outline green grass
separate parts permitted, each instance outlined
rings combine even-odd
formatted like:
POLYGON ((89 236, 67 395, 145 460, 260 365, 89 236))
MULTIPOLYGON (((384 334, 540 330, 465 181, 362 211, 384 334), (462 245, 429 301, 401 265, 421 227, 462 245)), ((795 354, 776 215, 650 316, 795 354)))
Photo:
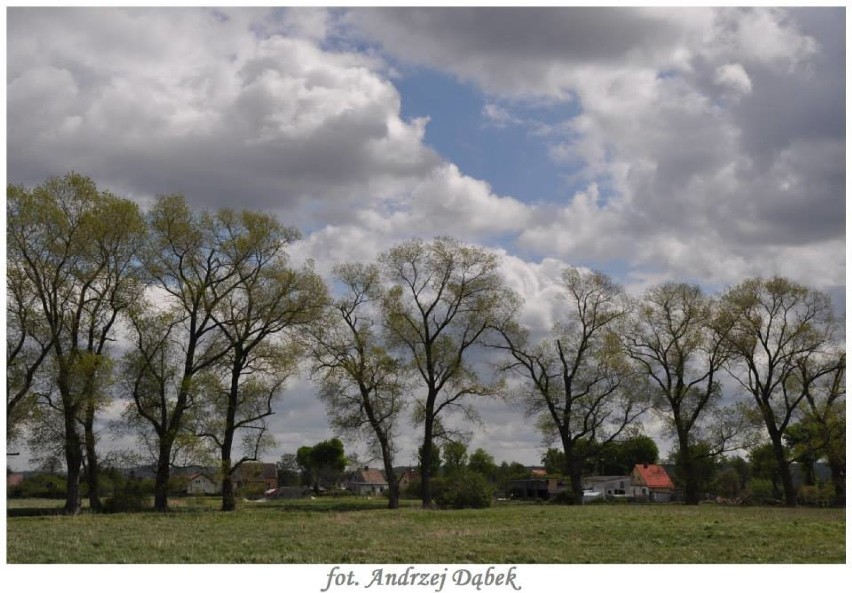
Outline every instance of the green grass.
POLYGON ((106 515, 83 514, 73 517, 54 515, 31 516, 29 501, 10 501, 7 522, 7 563, 344 563, 492 563, 515 564, 552 563, 845 563, 845 511, 836 509, 799 509, 664 505, 591 505, 579 507, 527 504, 507 504, 484 510, 422 511, 414 504, 393 512, 382 507, 382 500, 320 500, 243 503, 234 514, 215 511, 216 500, 182 501, 168 514, 147 513, 106 515))

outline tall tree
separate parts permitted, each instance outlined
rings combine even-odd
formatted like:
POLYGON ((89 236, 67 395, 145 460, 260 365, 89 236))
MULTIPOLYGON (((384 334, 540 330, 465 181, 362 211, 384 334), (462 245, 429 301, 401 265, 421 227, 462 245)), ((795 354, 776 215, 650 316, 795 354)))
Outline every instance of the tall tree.
POLYGON ((698 286, 679 283, 667 283, 649 289, 636 305, 634 314, 624 338, 626 350, 650 378, 655 392, 654 407, 676 437, 678 473, 683 479, 685 501, 688 505, 700 503, 699 481, 699 461, 693 457, 700 452, 717 456, 740 446, 733 439, 743 431, 743 423, 737 421, 736 410, 722 406, 723 395, 719 379, 729 355, 726 334, 728 330, 719 319, 718 308, 713 299, 706 297, 698 286), (693 447, 699 440, 710 447, 693 447))
POLYGON ((332 426, 341 434, 367 438, 372 450, 381 457, 389 490, 389 508, 399 508, 399 480, 394 469, 395 443, 400 418, 407 405, 406 398, 411 372, 401 361, 393 357, 384 343, 380 307, 383 294, 379 269, 376 265, 346 264, 334 268, 334 279, 343 286, 344 294, 336 300, 329 315, 314 328, 312 343, 313 371, 320 379, 320 396, 325 404, 332 426))
POLYGON ((273 414, 272 406, 286 381, 296 370, 301 352, 302 336, 307 329, 325 310, 327 299, 325 284, 309 264, 298 270, 288 262, 286 247, 300 236, 295 229, 283 227, 273 216, 260 213, 222 210, 217 215, 222 243, 222 257, 227 268, 233 271, 234 283, 211 310, 215 325, 227 347, 226 353, 205 375, 203 393, 206 412, 200 415, 199 435, 211 439, 220 455, 222 482, 222 510, 231 511, 236 508, 233 475, 243 462, 257 460, 261 450, 269 443, 265 418, 273 414), (242 456, 235 463, 232 458, 238 433, 242 436, 242 456))
POLYGON ((506 288, 498 271, 499 260, 493 253, 446 238, 439 238, 429 243, 414 239, 397 246, 382 255, 379 261, 385 277, 392 285, 384 300, 386 327, 389 344, 403 353, 420 378, 423 395, 415 400, 415 413, 423 428, 422 463, 422 507, 432 508, 431 471, 434 439, 444 431, 443 418, 453 409, 462 410, 471 418, 474 410, 465 405, 467 397, 497 394, 498 390, 480 379, 471 360, 471 355, 493 329, 505 325, 513 316, 517 298, 506 288))
POLYGON ((734 356, 729 367, 731 375, 751 398, 762 419, 772 445, 787 506, 796 506, 797 498, 783 437, 800 406, 807 396, 806 383, 797 377, 801 364, 831 350, 836 340, 836 324, 829 296, 780 276, 767 279, 749 279, 728 290, 724 297, 725 314, 729 316, 730 330, 727 334, 727 344, 734 356))
POLYGON ((36 414, 38 400, 36 388, 39 377, 44 375, 45 363, 52 349, 52 335, 39 312, 37 297, 33 286, 27 277, 20 254, 15 252, 15 244, 9 240, 7 252, 6 285, 7 305, 6 311, 7 349, 6 376, 7 403, 6 422, 6 444, 13 442, 20 436, 24 427, 36 414))
POLYGON ((468 460, 467 447, 464 442, 451 440, 446 442, 442 448, 444 473, 448 476, 457 473, 466 467, 468 460))
POLYGON ((109 377, 109 345, 113 339, 116 321, 140 292, 138 253, 144 236, 144 223, 136 204, 99 190, 91 179, 71 173, 62 178, 52 178, 30 191, 22 187, 10 186, 7 195, 7 242, 15 262, 15 272, 23 275, 34 297, 29 303, 50 345, 51 388, 44 393, 44 402, 62 416, 67 482, 66 514, 79 511, 79 479, 85 461, 90 504, 93 509, 100 508, 95 425, 96 411, 103 402, 109 377))
POLYGON ((845 476, 846 430, 845 407, 845 348, 830 349, 826 352, 799 359, 797 377, 801 384, 807 404, 799 424, 802 428, 814 461, 819 458, 824 458, 830 467, 835 493, 835 504, 845 507, 845 476))
POLYGON ((587 460, 595 458, 601 449, 624 433, 646 409, 647 390, 642 376, 633 370, 621 348, 616 330, 619 322, 627 315, 628 305, 623 290, 602 273, 569 267, 563 272, 562 280, 567 306, 564 321, 556 324, 550 337, 532 345, 527 329, 517 327, 502 332, 503 342, 496 346, 508 352, 509 358, 503 369, 520 377, 523 382, 521 395, 529 414, 539 418, 539 426, 547 439, 559 439, 565 455, 565 474, 570 478, 573 503, 580 504, 583 496, 582 473, 587 460))
POLYGON ((154 508, 159 511, 168 510, 168 482, 178 443, 187 439, 188 429, 200 405, 197 401, 199 376, 223 359, 230 346, 222 338, 213 315, 214 308, 235 289, 239 280, 238 271, 226 257, 225 234, 220 220, 206 212, 193 213, 182 195, 160 196, 148 215, 149 236, 143 254, 150 295, 149 299, 139 299, 131 314, 131 330, 135 346, 125 359, 124 373, 129 393, 133 399, 131 417, 143 436, 152 433, 147 442, 156 460, 154 508))

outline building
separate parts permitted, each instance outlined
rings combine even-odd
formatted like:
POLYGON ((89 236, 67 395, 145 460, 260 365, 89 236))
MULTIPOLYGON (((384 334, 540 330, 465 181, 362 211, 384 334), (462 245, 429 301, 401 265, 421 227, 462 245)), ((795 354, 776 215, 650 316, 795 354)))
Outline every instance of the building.
POLYGON ((659 464, 636 464, 630 477, 631 485, 631 496, 636 500, 642 500, 654 502, 666 502, 670 501, 674 492, 674 484, 665 469, 659 464))
POLYGON ((215 494, 221 490, 221 485, 207 474, 200 472, 195 472, 188 477, 187 482, 187 494, 194 495, 215 494))
POLYGON ((236 468, 233 475, 233 482, 236 490, 255 490, 263 492, 278 488, 278 477, 276 465, 274 463, 252 462, 245 462, 236 468))
POLYGON ((347 488, 359 495, 376 495, 384 493, 388 488, 388 484, 383 473, 377 469, 364 467, 354 471, 347 483, 347 488))

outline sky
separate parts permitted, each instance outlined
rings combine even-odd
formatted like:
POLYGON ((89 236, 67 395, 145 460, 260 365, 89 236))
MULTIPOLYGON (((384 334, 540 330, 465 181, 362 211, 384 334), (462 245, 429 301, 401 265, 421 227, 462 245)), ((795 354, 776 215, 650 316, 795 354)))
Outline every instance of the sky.
MULTIPOLYGON (((321 274, 343 261, 367 261, 403 240, 447 235, 497 251, 506 282, 524 297, 523 322, 542 332, 560 317, 559 272, 567 264, 603 270, 634 295, 668 279, 696 283, 712 294, 751 276, 780 274, 831 294, 839 311, 845 312, 845 8, 489 7, 468 8, 16 8, 6 12, 7 182, 32 186, 72 170, 91 177, 100 187, 148 205, 157 194, 182 193, 195 208, 247 208, 272 212, 304 235, 290 250, 294 261, 314 260, 321 274)), ((479 406, 484 425, 475 428, 469 448, 484 447, 499 461, 539 464, 544 447, 533 423, 508 402, 492 401, 479 406)), ((278 443, 269 459, 333 436, 311 381, 304 377, 291 381, 270 423, 278 443)), ((404 441, 399 463, 413 463, 418 433, 413 427, 404 441)))

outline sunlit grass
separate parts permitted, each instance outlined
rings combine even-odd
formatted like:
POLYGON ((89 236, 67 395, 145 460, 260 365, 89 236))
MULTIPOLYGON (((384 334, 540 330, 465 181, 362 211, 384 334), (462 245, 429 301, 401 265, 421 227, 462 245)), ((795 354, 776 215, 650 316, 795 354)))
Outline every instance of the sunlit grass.
MULTIPOLYGON (((235 513, 218 512, 216 499, 176 501, 172 513, 60 516, 10 516, 7 521, 7 563, 520 563, 845 563, 845 511, 833 509, 800 509, 662 505, 591 505, 580 507, 525 504, 509 504, 483 510, 422 511, 414 500, 397 511, 387 510, 381 500, 329 499, 243 503, 235 513)), ((22 502, 9 505, 11 515, 25 508, 22 502)))

